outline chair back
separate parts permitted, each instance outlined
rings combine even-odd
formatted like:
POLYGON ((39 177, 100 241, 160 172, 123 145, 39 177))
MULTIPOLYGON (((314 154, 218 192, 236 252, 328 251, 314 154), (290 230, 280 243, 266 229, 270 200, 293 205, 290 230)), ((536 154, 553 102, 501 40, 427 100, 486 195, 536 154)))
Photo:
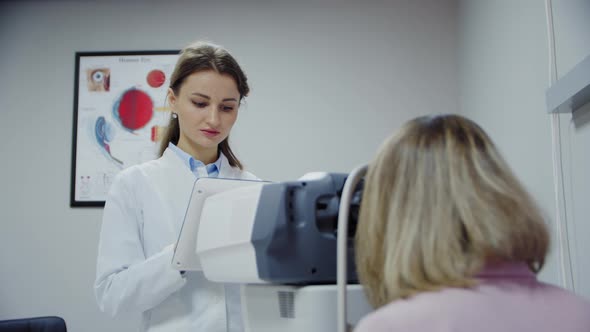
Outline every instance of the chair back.
POLYGON ((45 317, 36 317, 7 320, 0 320, 0 332, 67 332, 66 324, 63 318, 55 316, 47 316, 45 317))

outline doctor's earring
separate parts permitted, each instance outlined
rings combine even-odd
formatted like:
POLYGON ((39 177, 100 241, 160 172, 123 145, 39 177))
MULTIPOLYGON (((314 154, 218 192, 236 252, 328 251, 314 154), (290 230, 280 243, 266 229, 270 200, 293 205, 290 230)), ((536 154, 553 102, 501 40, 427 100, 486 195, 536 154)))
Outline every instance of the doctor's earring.
POLYGON ((171 113, 173 114, 171 115, 173 119, 177 119, 178 117, 179 116, 175 113, 171 113))

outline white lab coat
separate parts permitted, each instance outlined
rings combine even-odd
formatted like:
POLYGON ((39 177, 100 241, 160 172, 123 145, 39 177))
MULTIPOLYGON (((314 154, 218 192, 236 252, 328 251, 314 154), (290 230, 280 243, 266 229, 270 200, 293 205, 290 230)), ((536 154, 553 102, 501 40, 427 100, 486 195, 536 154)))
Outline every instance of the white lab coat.
MULTIPOLYGON (((105 205, 98 252, 96 281, 94 286, 96 298, 101 310, 113 316, 126 312, 143 312, 141 331, 178 331, 209 332, 226 331, 226 309, 223 285, 206 280, 201 272, 187 272, 184 277, 172 267, 173 246, 178 237, 195 179, 194 175, 172 149, 166 149, 161 158, 128 168, 119 173, 111 187, 105 205)), ((252 174, 230 166, 226 157, 222 155, 219 178, 258 179, 252 174)))

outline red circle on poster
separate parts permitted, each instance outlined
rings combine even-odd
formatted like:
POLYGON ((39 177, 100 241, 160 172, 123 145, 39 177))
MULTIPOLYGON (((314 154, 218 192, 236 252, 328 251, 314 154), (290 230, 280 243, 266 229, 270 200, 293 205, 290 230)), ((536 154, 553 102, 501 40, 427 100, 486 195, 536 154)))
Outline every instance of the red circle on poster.
POLYGON ((164 72, 156 69, 149 72, 147 76, 147 82, 151 87, 156 88, 157 88, 163 85, 166 79, 166 76, 164 72))
POLYGON ((118 109, 118 114, 121 124, 126 128, 130 130, 136 130, 141 128, 147 124, 151 120, 153 113, 153 103, 149 95, 140 90, 132 89, 124 93, 120 101, 118 109))

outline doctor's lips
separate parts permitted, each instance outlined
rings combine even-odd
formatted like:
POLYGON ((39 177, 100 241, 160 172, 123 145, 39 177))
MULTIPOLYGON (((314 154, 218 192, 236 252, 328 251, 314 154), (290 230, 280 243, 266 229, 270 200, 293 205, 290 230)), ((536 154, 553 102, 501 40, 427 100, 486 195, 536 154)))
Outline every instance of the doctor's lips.
POLYGON ((205 136, 209 137, 213 137, 219 134, 221 132, 211 129, 201 129, 201 131, 205 136))

